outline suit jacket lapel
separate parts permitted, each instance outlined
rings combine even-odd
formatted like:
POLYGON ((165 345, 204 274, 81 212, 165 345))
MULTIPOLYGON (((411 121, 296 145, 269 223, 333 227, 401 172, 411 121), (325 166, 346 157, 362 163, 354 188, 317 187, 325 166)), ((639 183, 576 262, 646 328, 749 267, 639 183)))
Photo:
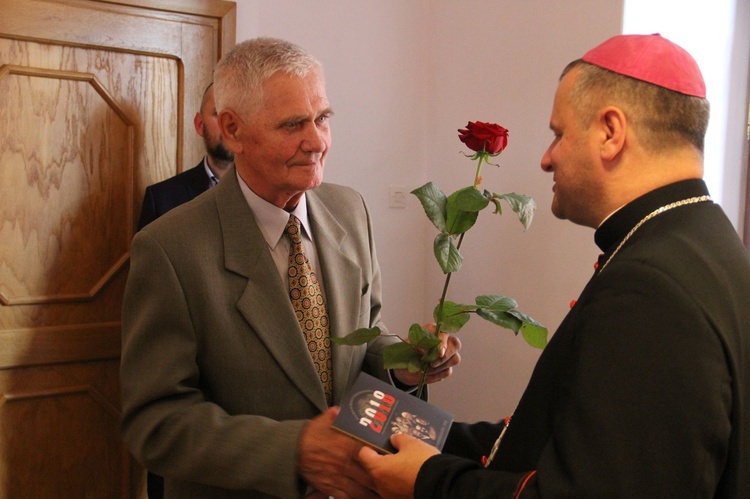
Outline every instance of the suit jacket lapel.
MULTIPOLYGON (((361 282, 361 271, 359 265, 351 260, 342 249, 342 244, 348 235, 314 190, 306 193, 309 214, 326 296, 326 305, 330 320, 331 337, 342 337, 352 332, 358 323, 358 317, 360 312, 361 282)), ((359 373, 359 369, 351 369, 356 347, 332 344, 334 401, 340 401, 345 388, 352 383, 359 373)))
POLYGON ((248 281, 244 293, 238 299, 237 308, 250 325, 247 334, 256 334, 264 343, 269 352, 300 390, 322 411, 327 407, 322 384, 317 381, 317 374, 304 340, 285 286, 282 282, 262 234, 240 189, 234 167, 225 174, 217 187, 216 200, 224 245, 225 263, 227 270, 246 277, 248 281))

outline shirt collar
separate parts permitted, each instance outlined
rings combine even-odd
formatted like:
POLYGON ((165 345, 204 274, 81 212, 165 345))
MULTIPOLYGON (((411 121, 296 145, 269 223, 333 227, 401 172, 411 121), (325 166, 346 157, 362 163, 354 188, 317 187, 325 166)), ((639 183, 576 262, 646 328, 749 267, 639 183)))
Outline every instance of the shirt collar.
POLYGON ((207 156, 205 156, 203 162, 204 168, 206 172, 207 176, 209 180, 209 187, 212 187, 218 184, 219 180, 217 176, 214 174, 209 165, 207 160, 207 156))
MULTIPOLYGON (((288 222, 290 213, 268 202, 260 197, 250 189, 237 172, 239 184, 243 194, 255 217, 255 219, 269 247, 274 250, 281 239, 284 235, 285 229, 288 222)), ((312 241, 312 234, 309 221, 306 200, 306 195, 303 193, 296 208, 291 213, 299 219, 303 229, 303 233, 306 238, 312 241)))

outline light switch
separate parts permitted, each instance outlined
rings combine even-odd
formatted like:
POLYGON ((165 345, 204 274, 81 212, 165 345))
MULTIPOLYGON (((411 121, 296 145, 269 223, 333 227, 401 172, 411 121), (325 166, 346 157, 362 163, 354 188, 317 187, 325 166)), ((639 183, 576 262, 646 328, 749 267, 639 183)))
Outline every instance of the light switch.
POLYGON ((406 208, 406 198, 407 194, 405 186, 400 186, 392 185, 389 189, 389 208, 406 208))

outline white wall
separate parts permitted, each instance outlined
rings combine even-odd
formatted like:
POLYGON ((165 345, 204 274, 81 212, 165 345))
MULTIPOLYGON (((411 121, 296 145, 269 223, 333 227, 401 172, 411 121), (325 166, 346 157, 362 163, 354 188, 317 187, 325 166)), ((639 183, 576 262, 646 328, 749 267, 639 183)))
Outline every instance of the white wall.
POLYGON ((704 177, 714 200, 721 204, 734 226, 739 230, 744 212, 742 190, 736 187, 744 184, 743 168, 745 161, 742 156, 746 125, 747 111, 744 104, 747 89, 748 65, 750 58, 750 2, 733 0, 714 0, 710 2, 698 0, 625 0, 623 33, 651 33, 656 32, 680 45, 693 55, 701 69, 707 88, 707 97, 711 105, 711 117, 706 136, 706 144, 704 156, 705 172, 704 177))
MULTIPOLYGON (((477 294, 503 294, 516 298, 521 308, 554 331, 591 274, 598 251, 593 242, 593 231, 555 219, 550 210, 552 180, 539 166, 542 155, 553 137, 548 125, 553 97, 562 67, 605 39, 620 32, 622 3, 576 0, 576 7, 555 0, 531 2, 473 0, 435 3, 432 25, 431 59, 435 62, 430 76, 434 90, 430 121, 440 128, 439 136, 427 159, 427 177, 436 177, 445 190, 466 186, 472 181, 472 165, 459 155, 455 129, 469 120, 496 121, 510 130, 509 148, 495 160, 502 166, 483 170, 484 188, 498 193, 519 192, 533 196, 539 207, 532 227, 526 233, 509 209, 499 218, 486 210, 463 242, 464 266, 452 279, 454 301, 471 302, 477 294)), ((459 335, 464 345, 464 362, 454 378, 433 391, 432 401, 451 409, 460 420, 498 419, 512 413, 540 352, 527 346, 521 338, 474 317, 459 335)), ((431 265, 432 301, 437 300, 441 277, 431 265)))
POLYGON ((328 96, 335 114, 332 120, 332 148, 326 163, 325 181, 349 185, 359 190, 368 202, 374 221, 380 261, 384 276, 386 321, 394 331, 406 331, 408 321, 423 320, 423 291, 425 240, 423 215, 410 203, 408 209, 388 209, 388 186, 395 184, 411 189, 422 184, 424 178, 425 143, 420 131, 427 121, 426 105, 430 100, 424 92, 427 58, 426 22, 423 18, 425 1, 384 0, 379 2, 314 0, 238 0, 237 5, 237 41, 264 35, 287 39, 303 46, 321 60, 325 68, 328 96))
MULTIPOLYGON (((372 210, 384 283, 385 319, 392 332, 405 333, 411 323, 428 321, 441 292, 443 278, 431 253, 435 232, 414 196, 408 196, 406 209, 388 208, 389 185, 404 185, 409 191, 432 179, 448 193, 472 183, 474 164, 459 154, 465 150, 457 138, 457 128, 476 120, 500 123, 511 131, 508 150, 496 159, 501 168, 485 167, 483 187, 498 193, 516 191, 534 196, 539 206, 537 217, 526 234, 509 209, 501 218, 484 211, 476 227, 467 234, 463 248, 464 268, 453 277, 448 299, 468 303, 478 294, 505 294, 518 300, 521 309, 555 330, 591 274, 598 251, 593 242, 593 231, 554 218, 549 211, 552 181, 539 167, 540 158, 552 137, 547 124, 559 73, 568 62, 622 29, 622 2, 538 0, 529 3, 515 0, 463 0, 459 2, 420 0, 347 1, 317 0, 237 0, 237 41, 261 35, 281 37, 299 43, 318 57, 326 68, 328 95, 336 114, 332 121, 333 145, 326 167, 326 181, 351 185, 364 194, 372 210)), ((474 317, 461 333, 464 361, 452 378, 431 388, 431 401, 452 411, 458 420, 496 420, 512 413, 540 353, 509 333, 474 317)))

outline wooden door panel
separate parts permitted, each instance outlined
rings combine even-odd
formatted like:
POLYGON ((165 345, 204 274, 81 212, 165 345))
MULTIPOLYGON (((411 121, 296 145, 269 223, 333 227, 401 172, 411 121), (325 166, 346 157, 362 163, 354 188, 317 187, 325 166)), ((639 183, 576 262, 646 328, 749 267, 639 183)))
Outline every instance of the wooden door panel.
POLYGON ((3 484, 2 497, 33 497, 37 498, 82 497, 99 498, 127 496, 130 485, 124 478, 131 475, 131 462, 118 440, 118 403, 112 397, 117 391, 115 372, 117 360, 84 365, 63 365, 0 371, 0 386, 3 396, 0 400, 0 426, 3 430, 3 444, 0 448, 0 458, 4 464, 0 470, 0 479, 3 484))
MULTIPOLYGON (((14 215, 14 220, 0 226, 0 240, 4 241, 0 254, 0 302, 9 305, 58 302, 92 298, 123 265, 127 258, 133 195, 134 123, 117 102, 121 101, 99 77, 105 72, 92 67, 77 67, 75 54, 65 54, 66 50, 52 50, 52 60, 59 60, 64 67, 60 69, 49 68, 50 57, 39 58, 37 43, 0 41, 0 60, 7 61, 0 69, 0 95, 5 95, 9 105, 0 106, 0 133, 5 143, 0 150, 0 212, 14 215), (99 227, 108 227, 110 231, 100 232, 99 227), (99 130, 98 134, 88 133, 88 129, 99 130)), ((120 70, 116 74, 121 80, 124 72, 120 70)), ((84 49, 70 49, 66 52, 76 52, 84 49)), ((176 150, 173 134, 170 142, 176 150)))
POLYGON ((192 119, 217 60, 234 42, 234 3, 215 0, 128 0, 115 2, 88 0, 0 0, 0 497, 138 497, 142 490, 142 469, 130 459, 119 438, 119 392, 120 314, 131 240, 145 187, 195 164, 203 153, 203 145, 192 129, 192 119))

